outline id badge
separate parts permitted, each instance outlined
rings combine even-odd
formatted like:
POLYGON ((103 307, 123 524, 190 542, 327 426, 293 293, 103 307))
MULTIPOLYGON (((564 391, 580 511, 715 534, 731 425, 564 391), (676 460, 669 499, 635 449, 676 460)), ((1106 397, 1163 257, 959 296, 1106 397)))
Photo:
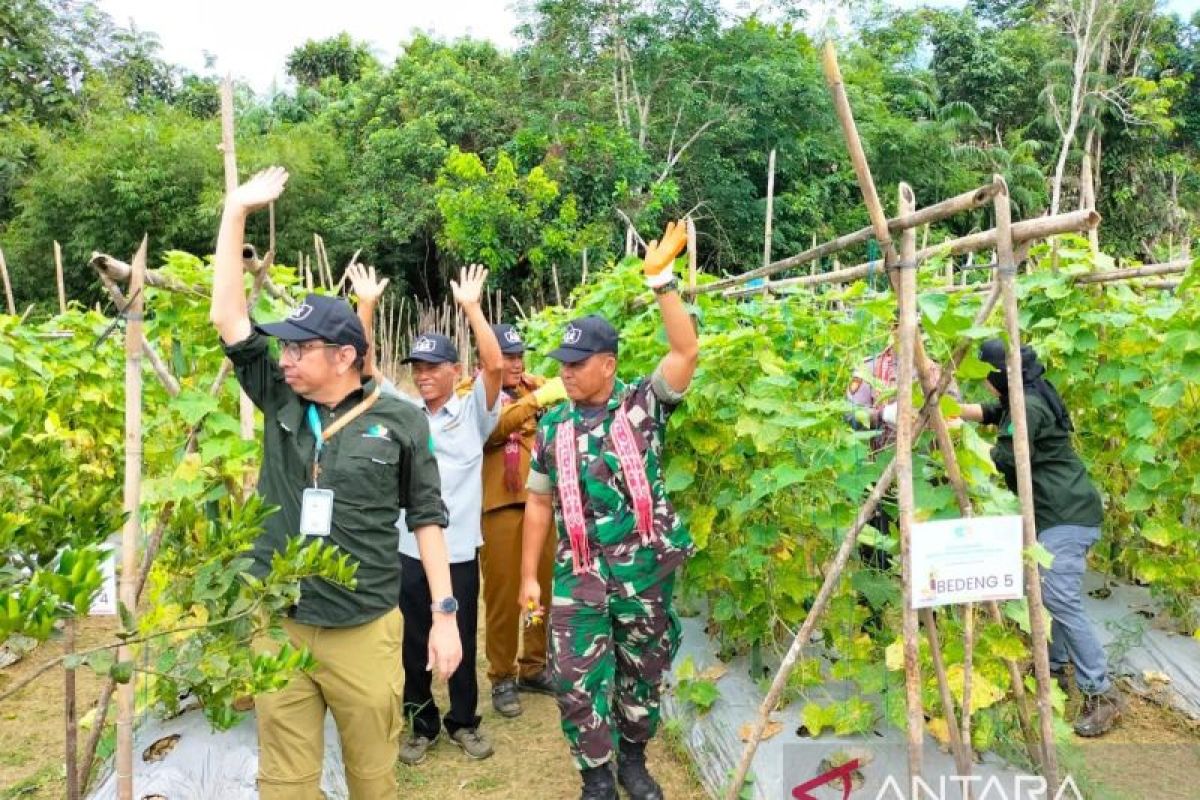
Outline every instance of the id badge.
POLYGON ((300 522, 300 534, 308 536, 328 536, 331 531, 331 525, 334 495, 333 490, 316 488, 306 488, 303 493, 302 506, 300 522))

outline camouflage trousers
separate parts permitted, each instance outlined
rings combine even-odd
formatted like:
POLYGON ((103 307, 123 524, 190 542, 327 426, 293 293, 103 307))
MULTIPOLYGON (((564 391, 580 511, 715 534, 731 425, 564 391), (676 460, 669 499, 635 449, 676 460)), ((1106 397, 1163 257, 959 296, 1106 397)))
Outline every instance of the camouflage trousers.
POLYGON ((613 760, 620 738, 635 742, 647 742, 657 730, 660 720, 660 693, 664 677, 680 645, 681 627, 672 606, 674 574, 637 595, 622 598, 611 579, 604 597, 591 602, 570 597, 556 584, 549 622, 550 662, 563 729, 577 768, 583 770, 613 760))

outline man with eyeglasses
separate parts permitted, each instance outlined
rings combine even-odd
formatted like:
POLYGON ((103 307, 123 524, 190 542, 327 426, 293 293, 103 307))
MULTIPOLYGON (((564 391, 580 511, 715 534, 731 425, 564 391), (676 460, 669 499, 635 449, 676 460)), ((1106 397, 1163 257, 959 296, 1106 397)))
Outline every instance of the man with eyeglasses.
MULTIPOLYGON (((309 648, 318 664, 314 671, 293 677, 284 689, 255 697, 259 740, 258 790, 263 800, 320 798, 326 709, 331 710, 338 727, 349 795, 356 800, 396 797, 395 757, 402 725, 401 620, 396 604, 401 576, 395 521, 403 510, 414 533, 432 596, 452 605, 450 572, 443 529, 448 522, 427 423, 419 409, 382 393, 377 383, 361 374, 368 344, 361 324, 344 299, 309 294, 285 321, 263 325, 252 324, 246 304, 241 256, 246 216, 280 196, 288 175, 275 166, 256 175, 227 196, 216 247, 211 316, 243 389, 264 415, 263 454, 257 491, 279 511, 269 517, 252 550, 254 575, 266 574, 273 556, 295 535, 324 540, 346 553, 357 567, 354 590, 315 578, 302 581, 299 600, 281 624, 293 646, 309 648), (282 342, 280 360, 271 357, 268 336, 282 342)), ((454 673, 461 659, 461 645, 453 613, 438 614, 428 640, 428 667, 442 678, 454 673)))

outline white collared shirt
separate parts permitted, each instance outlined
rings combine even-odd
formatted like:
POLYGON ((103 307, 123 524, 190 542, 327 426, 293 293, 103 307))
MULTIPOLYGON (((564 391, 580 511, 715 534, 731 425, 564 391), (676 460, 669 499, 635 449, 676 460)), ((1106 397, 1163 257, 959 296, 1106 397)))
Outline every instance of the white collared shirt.
MULTIPOLYGON (((486 409, 486 388, 483 381, 476 379, 470 392, 462 396, 455 393, 436 413, 430 413, 424 402, 401 394, 388 382, 383 382, 384 391, 394 393, 424 410, 429 424, 433 448, 439 469, 442 497, 448 511, 449 524, 444 531, 450 563, 462 563, 476 558, 477 550, 483 543, 481 527, 482 495, 482 464, 484 443, 498 423, 501 407, 500 392, 492 409, 486 409)), ((415 558, 420 557, 415 536, 407 527, 403 512, 397 522, 400 553, 415 558)))

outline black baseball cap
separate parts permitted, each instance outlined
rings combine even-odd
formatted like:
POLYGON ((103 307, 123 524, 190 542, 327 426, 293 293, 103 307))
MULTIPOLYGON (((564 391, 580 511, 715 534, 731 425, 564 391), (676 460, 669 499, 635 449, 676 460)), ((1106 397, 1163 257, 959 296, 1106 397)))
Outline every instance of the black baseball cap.
POLYGON ((549 354, 549 357, 564 363, 578 363, 598 353, 609 353, 616 355, 618 351, 618 335, 616 329, 605 319, 596 315, 590 315, 569 321, 563 335, 561 345, 549 354))
POLYGON ((459 361, 459 355, 457 349, 449 338, 443 335, 434 333, 423 333, 413 341, 409 354, 402 363, 408 364, 417 361, 432 363, 455 363, 459 361))
POLYGON ((492 330, 498 341, 502 354, 511 355, 523 354, 525 351, 525 345, 514 325, 508 324, 498 324, 492 326, 492 330))
POLYGON ((363 326, 347 301, 342 298, 311 293, 305 297, 304 302, 294 308, 289 316, 283 321, 253 326, 259 333, 286 341, 300 341, 318 339, 338 345, 354 346, 359 355, 364 355, 368 348, 363 326))

